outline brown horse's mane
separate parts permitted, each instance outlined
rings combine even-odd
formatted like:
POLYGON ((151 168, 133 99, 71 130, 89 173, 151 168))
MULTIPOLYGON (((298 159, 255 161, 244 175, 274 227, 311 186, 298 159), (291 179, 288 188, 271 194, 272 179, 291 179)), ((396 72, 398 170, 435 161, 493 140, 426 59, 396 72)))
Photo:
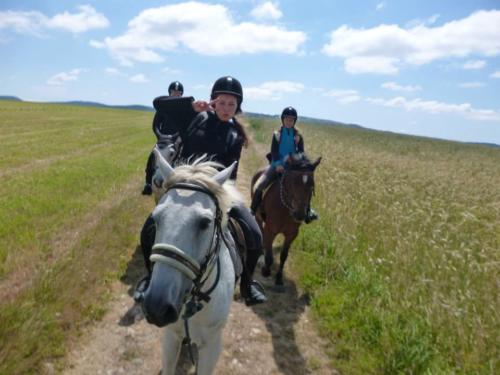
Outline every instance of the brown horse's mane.
POLYGON ((314 167, 310 159, 304 154, 303 158, 297 161, 295 161, 291 164, 290 169, 292 171, 314 171, 314 167))

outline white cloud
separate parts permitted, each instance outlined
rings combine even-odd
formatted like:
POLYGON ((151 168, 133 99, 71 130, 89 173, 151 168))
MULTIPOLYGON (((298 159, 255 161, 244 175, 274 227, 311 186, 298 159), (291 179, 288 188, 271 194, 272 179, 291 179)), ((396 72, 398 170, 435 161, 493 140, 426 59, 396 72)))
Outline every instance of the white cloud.
POLYGON ((343 58, 346 71, 350 73, 365 73, 396 74, 404 65, 412 65, 417 66, 427 64, 440 59, 451 58, 462 58, 470 55, 495 56, 500 54, 500 9, 489 11, 478 11, 465 18, 449 22, 441 26, 431 27, 420 25, 406 29, 396 25, 387 25, 383 24, 369 29, 356 29, 344 25, 331 32, 329 43, 324 45, 322 50, 327 56, 343 58))
POLYGON ((244 90, 245 97, 250 99, 261 100, 278 100, 282 98, 284 94, 293 93, 298 93, 303 91, 304 85, 301 83, 289 81, 270 81, 262 83, 260 86, 249 87, 244 90))
POLYGON ((40 36, 45 29, 60 29, 76 33, 84 32, 92 29, 105 28, 109 26, 109 21, 103 14, 99 13, 91 6, 88 5, 78 6, 79 13, 71 13, 65 12, 52 17, 48 17, 42 13, 37 11, 6 11, 0 12, 0 29, 11 29, 19 33, 26 34, 31 34, 40 36))
POLYGON ((355 102, 361 100, 361 96, 359 94, 356 90, 331 90, 324 93, 325 96, 333 97, 338 102, 342 104, 347 104, 355 102))
POLYGON ((74 33, 78 33, 87 31, 91 29, 105 28, 109 26, 109 21, 104 15, 97 12, 92 6, 87 5, 83 5, 78 7, 81 12, 73 14, 66 12, 56 15, 47 21, 47 26, 50 28, 56 28, 70 31, 74 33))
POLYGON ((484 68, 486 66, 486 62, 483 60, 468 60, 470 61, 466 61, 462 67, 463 67, 463 69, 473 70, 480 69, 484 68))
POLYGON ((170 74, 177 75, 181 74, 181 72, 180 70, 167 67, 164 67, 162 70, 162 72, 170 74))
POLYGON ((372 104, 394 108, 402 108, 408 111, 418 111, 433 114, 457 114, 473 120, 490 121, 500 122, 500 112, 487 109, 474 109, 470 103, 453 104, 435 101, 423 100, 419 98, 410 100, 400 96, 391 99, 373 98, 366 98, 366 101, 372 104))
POLYGON ((68 72, 61 72, 56 74, 48 79, 46 83, 49 85, 54 86, 60 86, 70 81, 77 81, 79 77, 80 73, 87 71, 86 69, 82 69, 78 68, 72 70, 68 72))
POLYGON ((415 86, 410 85, 404 86, 397 84, 399 83, 393 82, 386 82, 381 85, 382 86, 380 87, 394 91, 396 91, 413 92, 422 90, 422 87, 417 85, 415 86))
POLYGON ((385 2, 381 2, 376 5, 376 10, 378 11, 382 9, 386 6, 386 3, 385 2))
POLYGON ((183 47, 203 55, 233 55, 246 53, 275 52, 291 54, 299 53, 299 49, 306 39, 306 35, 299 31, 289 31, 280 26, 269 25, 246 22, 236 23, 233 19, 228 9, 222 5, 207 4, 193 1, 147 9, 131 20, 125 33, 116 37, 106 37, 103 42, 92 41, 90 45, 100 48, 104 47, 108 49, 111 55, 125 65, 131 65, 133 61, 148 62, 162 62, 163 58, 159 53, 165 51, 172 51, 183 47))
POLYGON ((254 8, 250 13, 253 17, 257 19, 268 20, 275 20, 280 19, 283 15, 277 4, 273 4, 275 3, 268 1, 261 4, 254 8))
POLYGON ((500 78, 500 70, 498 71, 496 71, 489 76, 492 78, 500 78))
POLYGON ((405 26, 407 28, 412 28, 418 26, 428 26, 433 25, 437 21, 440 16, 439 14, 435 14, 425 19, 414 19, 406 23, 405 26))
POLYGON ((136 74, 138 75, 131 76, 128 80, 134 83, 145 83, 149 82, 149 79, 143 74, 136 74))
POLYGON ((461 83, 460 82, 459 87, 464 88, 477 88, 484 87, 485 85, 484 83, 476 81, 472 82, 467 82, 461 83))

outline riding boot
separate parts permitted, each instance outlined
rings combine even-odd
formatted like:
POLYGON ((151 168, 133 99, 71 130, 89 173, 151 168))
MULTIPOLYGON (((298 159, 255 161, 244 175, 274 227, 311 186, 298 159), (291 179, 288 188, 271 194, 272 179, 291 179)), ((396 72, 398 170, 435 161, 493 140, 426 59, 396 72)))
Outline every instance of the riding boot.
POLYGON ((154 166, 155 158, 153 153, 151 153, 148 159, 145 171, 145 184, 142 193, 142 195, 151 195, 152 193, 152 180, 155 168, 154 166))
POLYGON ((152 248, 154 241, 156 233, 156 226, 151 214, 149 215, 142 227, 140 235, 140 243, 146 269, 147 273, 137 284, 133 295, 133 299, 138 303, 142 302, 145 292, 149 286, 150 281, 152 272, 152 265, 150 259, 152 248))
POLYGON ((245 304, 249 306, 266 302, 267 300, 263 286, 255 280, 252 279, 253 272, 255 269, 258 259, 262 252, 257 249, 252 250, 248 248, 247 253, 247 260, 244 267, 241 277, 240 284, 240 292, 242 296, 245 300, 245 304))
POLYGON ((305 220, 304 220, 306 224, 308 224, 313 221, 319 219, 319 215, 317 214, 315 210, 310 207, 309 207, 305 220))
POLYGON ((262 190, 260 189, 256 189, 253 195, 250 209, 253 216, 256 212, 261 203, 262 199, 262 190))

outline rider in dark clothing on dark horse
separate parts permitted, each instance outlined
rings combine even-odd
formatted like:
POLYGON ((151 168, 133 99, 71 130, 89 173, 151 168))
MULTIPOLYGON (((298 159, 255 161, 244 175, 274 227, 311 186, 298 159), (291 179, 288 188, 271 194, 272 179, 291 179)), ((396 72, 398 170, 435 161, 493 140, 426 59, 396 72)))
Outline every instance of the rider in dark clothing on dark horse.
MULTIPOLYGON (((153 121, 152 129, 157 139, 157 143, 162 141, 163 138, 176 133, 176 127, 172 120, 166 114, 156 111, 153 121)), ((152 180, 155 168, 155 157, 153 152, 151 152, 148 159, 145 171, 145 184, 142 193, 144 195, 152 195, 152 180)), ((182 97, 184 91, 183 84, 178 81, 170 82, 168 89, 169 97, 182 97)))
MULTIPOLYGON (((243 98, 243 91, 240 82, 232 77, 222 77, 215 82, 212 89, 210 102, 202 101, 195 101, 192 97, 180 98, 165 96, 156 98, 153 103, 158 113, 164 113, 175 124, 182 140, 182 149, 181 158, 185 159, 206 154, 214 161, 218 162, 227 167, 240 159, 242 148, 249 140, 243 127, 234 116, 241 111, 241 105, 243 98)), ((262 252, 262 235, 257 223, 247 207, 242 204, 232 208, 229 215, 237 220, 244 232, 247 254, 240 282, 240 291, 247 305, 252 305, 265 302, 266 298, 262 290, 252 278, 257 261, 262 252)), ((149 215, 141 232, 141 244, 149 276, 151 273, 151 264, 149 259, 156 231, 153 219, 149 215)), ((146 290, 149 283, 149 277, 139 281, 135 295, 136 300, 140 300, 142 293, 146 290)), ((235 180, 237 176, 238 164, 232 174, 230 179, 235 180)))

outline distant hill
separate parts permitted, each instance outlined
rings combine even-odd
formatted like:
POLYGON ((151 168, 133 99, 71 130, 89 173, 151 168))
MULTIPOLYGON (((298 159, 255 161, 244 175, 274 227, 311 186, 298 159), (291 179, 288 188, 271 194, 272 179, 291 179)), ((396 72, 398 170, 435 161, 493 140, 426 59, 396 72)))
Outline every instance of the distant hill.
MULTIPOLYGON (((83 106, 94 107, 107 108, 124 109, 154 112, 154 108, 149 106, 141 105, 107 105, 102 103, 89 101, 68 101, 66 102, 46 102, 50 104, 62 104, 83 106)), ((379 132, 379 130, 370 129, 357 124, 344 123, 336 121, 300 116, 300 122, 308 122, 321 125, 332 126, 338 126, 351 128, 364 129, 370 131, 375 131, 379 132)), ((279 119, 280 115, 270 115, 252 112, 246 112, 244 113, 250 117, 275 119, 279 119)), ((483 142, 458 142, 462 143, 474 145, 479 145, 496 148, 500 148, 499 144, 483 142)), ((0 96, 0 100, 23 101, 22 99, 14 96, 0 96)), ((394 133, 389 131, 381 131, 383 132, 394 133)), ((398 132, 393 134, 399 134, 398 132)))
POLYGON ((23 101, 19 98, 14 96, 1 96, 0 94, 0 100, 4 100, 19 101, 23 101))
POLYGON ((108 105, 97 102, 85 101, 70 101, 66 102, 54 102, 52 103, 59 104, 64 104, 73 105, 86 106, 95 107, 108 108, 125 109, 145 111, 153 112, 155 108, 151 107, 142 105, 108 105))

